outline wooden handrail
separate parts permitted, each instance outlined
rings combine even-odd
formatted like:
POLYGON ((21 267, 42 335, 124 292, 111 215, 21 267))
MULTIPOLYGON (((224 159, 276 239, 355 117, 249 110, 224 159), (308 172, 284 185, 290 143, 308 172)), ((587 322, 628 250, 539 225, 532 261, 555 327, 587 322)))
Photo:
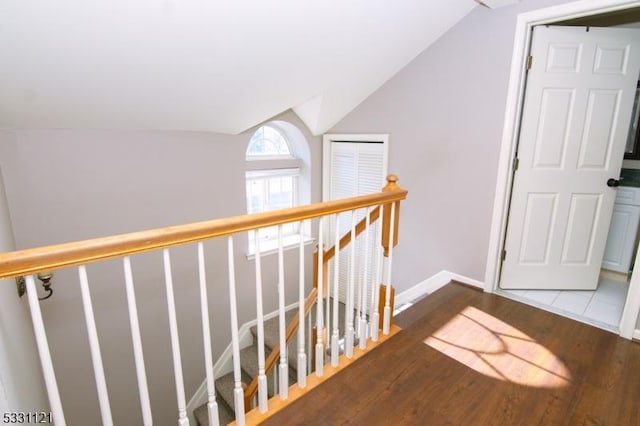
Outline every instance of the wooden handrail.
MULTIPOLYGON (((251 410, 251 401, 258 388, 258 378, 257 374, 246 388, 244 393, 245 403, 245 410, 247 411, 251 410)), ((265 375, 269 373, 276 364, 280 356, 280 346, 278 342, 272 350, 265 362, 265 375)), ((291 339, 298 328, 300 322, 299 313, 296 313, 286 328, 286 335, 285 339, 288 344, 291 339)), ((313 288, 305 301, 304 312, 306 318, 317 298, 317 289, 313 288)))
POLYGON ((368 195, 302 206, 262 213, 232 217, 125 234, 4 253, 0 253, 0 279, 30 274, 45 270, 51 270, 136 254, 158 249, 186 244, 270 226, 310 219, 351 210, 400 201, 406 199, 407 191, 396 186, 397 177, 390 175, 384 192, 368 195))
MULTIPOLYGON (((336 249, 335 245, 323 252, 323 265, 327 265, 330 259, 334 258, 336 249)), ((313 283, 314 287, 317 287, 318 271, 317 272, 318 254, 316 250, 313 255, 313 283)), ((351 241, 351 232, 349 229, 339 241, 339 248, 340 250, 347 246, 351 241)), ((380 208, 378 205, 376 208, 368 213, 370 225, 380 218, 380 208)), ((366 216, 359 221, 355 228, 355 236, 358 237, 366 228, 366 216)))
MULTIPOLYGON (((397 177, 394 175, 390 175, 387 179, 388 183, 382 190, 383 193, 391 193, 399 191, 407 191, 400 189, 397 185, 397 177)), ((347 246, 351 241, 351 232, 349 229, 339 241, 339 250, 340 250, 347 246)), ((323 252, 323 263, 326 263, 335 256, 336 249, 335 245, 323 252)), ((366 228, 366 216, 355 226, 355 237, 359 236, 366 228)), ((388 249, 388 236, 389 224, 385 222, 383 232, 383 245, 385 249, 385 257, 388 249)), ((374 223, 380 216, 380 206, 378 206, 369 213, 369 222, 374 223)), ((399 219, 399 200, 395 201, 396 205, 395 226, 397 230, 399 219)), ((390 216, 390 210, 387 208, 384 215, 384 219, 388 222, 387 216, 390 216)), ((394 246, 397 245, 397 231, 394 240, 394 246)), ((316 254, 314 265, 317 263, 317 256, 316 254)), ((392 202, 388 203, 381 203, 390 206, 392 202)), ((317 278, 314 274, 314 284, 317 278)))

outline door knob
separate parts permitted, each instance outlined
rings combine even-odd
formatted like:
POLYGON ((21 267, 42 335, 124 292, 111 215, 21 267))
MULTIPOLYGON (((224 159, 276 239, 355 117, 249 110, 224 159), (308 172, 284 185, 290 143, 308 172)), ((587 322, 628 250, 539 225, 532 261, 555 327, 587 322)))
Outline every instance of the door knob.
POLYGON ((612 178, 611 178, 607 180, 607 186, 612 187, 618 187, 620 183, 620 181, 616 179, 612 178))

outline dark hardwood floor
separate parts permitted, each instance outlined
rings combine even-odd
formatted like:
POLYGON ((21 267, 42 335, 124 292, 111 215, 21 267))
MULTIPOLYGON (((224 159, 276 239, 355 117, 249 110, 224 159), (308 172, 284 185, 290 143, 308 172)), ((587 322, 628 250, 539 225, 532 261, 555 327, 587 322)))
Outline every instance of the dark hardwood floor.
POLYGON ((383 345, 266 421, 266 425, 615 425, 640 425, 640 344, 624 340, 611 333, 513 301, 452 283, 400 314, 395 321, 404 329, 383 345))

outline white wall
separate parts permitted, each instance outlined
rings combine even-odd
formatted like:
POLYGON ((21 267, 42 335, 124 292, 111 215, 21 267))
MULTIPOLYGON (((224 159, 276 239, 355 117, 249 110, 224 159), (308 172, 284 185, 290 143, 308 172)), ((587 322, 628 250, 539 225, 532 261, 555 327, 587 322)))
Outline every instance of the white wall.
MULTIPOLYGON (((32 324, 28 310, 26 297, 21 299, 17 296, 15 281, 11 279, 2 279, 0 283, 0 413, 12 411, 48 411, 48 403, 44 390, 44 385, 33 334, 32 324)), ((9 212, 2 175, 2 170, 0 166, 0 252, 10 251, 14 249, 14 242, 9 212)))
MULTIPOLYGON (((65 130, 7 130, 1 132, 0 161, 5 173, 7 191, 17 247, 23 248, 231 216, 245 213, 244 155, 251 131, 235 136, 196 132, 65 130)), ((76 271, 72 269, 54 273, 54 297, 42 303, 68 424, 95 424, 99 414, 76 271)), ((115 424, 141 424, 128 321, 122 267, 117 260, 87 266, 115 424)), ((155 425, 175 424, 177 413, 163 273, 160 252, 132 257, 133 269, 155 425)), ((187 399, 191 396, 204 378, 204 367, 195 245, 172 250, 172 265, 187 399)), ((214 352, 216 358, 230 341, 226 256, 226 240, 206 243, 207 271, 210 291, 214 352)), ((239 286, 240 324, 255 318, 254 263, 246 259, 246 235, 236 237, 236 276, 239 286)), ((311 146, 311 201, 320 200, 320 139, 312 136, 292 112, 276 117, 293 123, 302 130, 311 146)), ((263 260, 265 283, 265 312, 276 309, 276 255, 263 260)), ((296 250, 286 253, 287 303, 295 302, 297 295, 297 254, 296 250)), ((308 271, 310 271, 312 246, 307 246, 308 271)))
POLYGON ((496 176, 516 18, 518 13, 565 2, 560 0, 529 0, 516 5, 495 10, 479 7, 475 9, 333 128, 332 133, 362 133, 377 132, 390 134, 390 172, 400 175, 399 185, 410 190, 402 209, 398 250, 394 253, 393 282, 400 292, 444 269, 481 281, 484 277, 496 176))

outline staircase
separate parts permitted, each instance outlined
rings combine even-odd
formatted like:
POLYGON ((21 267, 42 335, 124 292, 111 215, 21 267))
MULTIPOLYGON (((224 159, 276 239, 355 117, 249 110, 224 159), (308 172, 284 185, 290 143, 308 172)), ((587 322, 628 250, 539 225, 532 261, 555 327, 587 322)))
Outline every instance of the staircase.
MULTIPOLYGON (((356 279, 353 266, 349 278, 344 284, 348 289, 345 299, 350 313, 357 309, 356 286, 366 285, 373 295, 386 287, 386 296, 375 297, 370 323, 376 325, 371 342, 381 343, 377 336, 380 325, 384 336, 390 336, 393 296, 391 290, 393 248, 397 245, 400 202, 406 198, 407 191, 397 186, 397 176, 390 175, 383 190, 377 193, 256 214, 217 219, 11 252, 0 253, 0 278, 16 278, 23 277, 53 421, 60 425, 66 424, 59 387, 55 375, 36 285, 37 275, 54 270, 77 270, 102 423, 114 424, 90 291, 91 285, 86 265, 111 260, 119 260, 123 271, 142 420, 145 425, 153 424, 152 404, 147 378, 149 374, 165 374, 165 369, 155 369, 150 373, 145 366, 132 263, 136 254, 151 252, 162 253, 162 259, 173 364, 178 425, 188 424, 182 360, 178 335, 178 315, 174 292, 171 251, 174 247, 191 245, 195 250, 201 311, 207 392, 216 392, 220 424, 226 424, 234 418, 229 406, 235 406, 232 395, 242 395, 239 382, 237 389, 231 390, 232 374, 214 380, 210 328, 213 316, 217 320, 222 318, 215 312, 210 313, 208 303, 207 256, 224 256, 222 252, 205 255, 205 242, 225 238, 230 309, 228 320, 230 324, 235 376, 246 382, 252 381, 246 394, 254 395, 258 347, 253 346, 240 350, 237 303, 245 288, 236 284, 234 239, 243 237, 246 231, 291 223, 312 222, 317 228, 318 248, 312 263, 314 267, 312 282, 304 279, 312 271, 305 271, 304 245, 301 241, 299 250, 298 313, 295 309, 286 315, 289 356, 288 364, 281 369, 290 375, 289 385, 297 381, 298 353, 295 330, 298 322, 292 319, 301 311, 307 316, 316 302, 318 312, 327 312, 326 318, 317 317, 317 329, 333 332, 330 339, 319 337, 314 344, 298 354, 310 362, 317 353, 319 362, 329 362, 327 351, 333 340, 333 361, 335 365, 340 346, 338 328, 345 334, 345 367, 357 359, 353 352, 358 326, 356 322, 331 321, 329 262, 334 259, 335 266, 348 245, 351 258, 355 260, 356 238, 365 239, 358 252, 362 257, 364 276, 371 276, 371 280, 356 279), (339 239, 324 235, 322 220, 351 211, 351 230, 339 239), (381 247, 377 256, 370 249, 369 241, 381 247), (364 214, 364 218, 355 224, 357 214, 364 214)), ((266 369, 274 366, 278 352, 272 350, 280 340, 278 318, 264 322, 265 351, 274 355, 264 361, 266 369)), ((340 371, 334 368, 327 372, 318 364, 316 374, 306 377, 323 381, 340 371)), ((201 407, 194 411, 199 425, 208 425, 207 408, 201 407)), ((262 268, 256 261, 256 289, 262 289, 262 268)), ((267 376, 267 394, 274 395, 274 378, 267 376)), ((283 280, 283 256, 279 255, 278 278, 283 280)), ((284 312, 284 291, 279 296, 279 312, 284 312)), ((161 419, 166 419, 169 410, 163 400, 161 419)), ((256 291, 256 305, 262 306, 262 292, 256 291)), ((361 356, 370 348, 364 343, 356 355, 361 356)), ((279 253, 283 252, 283 243, 279 241, 279 253)), ((265 316, 259 312, 258 324, 265 316)), ((106 351, 112 358, 117 354, 106 351)), ((339 308, 337 315, 347 309, 339 308)), ((117 416, 129 415, 121 412, 117 416)))
MULTIPOLYGON (((220 425, 225 425, 235 420, 233 409, 234 404, 233 395, 234 382, 233 371, 220 377, 215 381, 216 399, 218 406, 220 425)), ((246 386, 258 373, 257 325, 250 328, 254 343, 240 351, 240 360, 242 371, 242 380, 246 386)), ((279 341, 279 320, 277 316, 264 322, 265 357, 269 354, 279 341)), ((289 362, 289 385, 296 383, 297 377, 297 357, 295 356, 297 348, 297 335, 295 335, 288 344, 289 362)), ((209 426, 207 407, 206 403, 194 410, 194 415, 199 426, 209 426)), ((268 377, 268 394, 269 398, 275 395, 274 377, 272 372, 268 377)), ((297 312, 297 308, 285 312, 285 322, 289 324, 297 312)))
MULTIPOLYGON (((234 403, 233 396, 234 382, 233 371, 218 378, 215 383, 220 425, 226 425, 236 419, 233 410, 234 403)), ((242 372, 242 379, 245 387, 258 373, 257 325, 250 328, 254 343, 240 351, 240 360, 242 372)), ((273 349, 279 342, 279 317, 276 316, 264 322, 265 359, 267 358, 273 349)), ((288 343, 289 387, 297 382, 297 364, 298 336, 296 332, 288 343)), ((209 426, 207 404, 205 403, 193 411, 198 426, 209 426)), ((270 398, 277 394, 276 381, 273 374, 277 367, 267 376, 268 397, 270 398)), ((345 305, 340 301, 338 310, 339 324, 344 324, 345 318, 345 305)), ((285 312, 285 322, 289 325, 298 311, 297 308, 285 312)), ((307 327, 308 321, 315 325, 315 308, 310 311, 309 316, 303 322, 303 326, 307 327)), ((328 347, 326 361, 329 362, 330 347, 328 347)), ((328 302, 333 303, 330 297, 328 302)), ((308 374, 313 370, 307 370, 308 374)))

